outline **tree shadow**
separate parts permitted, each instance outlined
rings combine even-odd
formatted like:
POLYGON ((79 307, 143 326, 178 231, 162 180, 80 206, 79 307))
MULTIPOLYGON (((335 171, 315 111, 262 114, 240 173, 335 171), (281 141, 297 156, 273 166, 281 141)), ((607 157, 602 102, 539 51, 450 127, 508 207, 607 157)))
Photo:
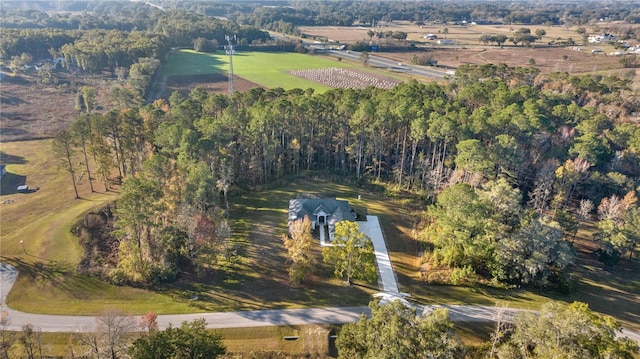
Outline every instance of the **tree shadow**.
MULTIPOLYGON (((3 164, 25 164, 29 162, 24 158, 24 157, 6 153, 6 152, 0 150, 0 163, 3 164)), ((3 129, 4 133, 5 129, 3 129)))
MULTIPOLYGON (((49 261, 48 263, 40 262, 28 262, 19 257, 12 257, 0 256, 0 261, 4 263, 8 263, 16 268, 20 274, 33 278, 34 280, 47 281, 53 281, 60 276, 69 272, 69 268, 66 268, 62 263, 55 261, 49 261)), ((29 256, 34 257, 39 259, 48 261, 48 259, 27 254, 29 256)))

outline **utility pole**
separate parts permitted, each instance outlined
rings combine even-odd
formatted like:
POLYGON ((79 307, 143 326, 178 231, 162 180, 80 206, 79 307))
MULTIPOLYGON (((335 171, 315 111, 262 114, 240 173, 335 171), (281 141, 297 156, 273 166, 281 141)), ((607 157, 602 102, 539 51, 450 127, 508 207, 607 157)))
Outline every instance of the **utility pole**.
POLYGON ((234 34, 233 36, 229 35, 225 35, 225 39, 228 41, 228 45, 224 47, 227 55, 229 55, 229 67, 228 84, 229 96, 232 97, 235 91, 234 87, 234 83, 233 76, 234 78, 233 67, 233 62, 232 58, 235 51, 231 40, 236 40, 236 36, 234 34))

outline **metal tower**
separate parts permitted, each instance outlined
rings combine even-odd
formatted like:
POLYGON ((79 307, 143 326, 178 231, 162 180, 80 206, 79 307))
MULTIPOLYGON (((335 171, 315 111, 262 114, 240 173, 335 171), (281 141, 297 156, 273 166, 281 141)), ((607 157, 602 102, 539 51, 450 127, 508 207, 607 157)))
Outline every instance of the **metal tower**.
POLYGON ((234 83, 233 76, 234 78, 233 67, 233 62, 232 58, 235 51, 231 40, 236 40, 236 36, 234 34, 233 36, 229 35, 225 35, 225 39, 227 40, 228 44, 225 48, 225 52, 229 55, 229 67, 228 84, 229 96, 232 97, 235 91, 234 87, 234 83))

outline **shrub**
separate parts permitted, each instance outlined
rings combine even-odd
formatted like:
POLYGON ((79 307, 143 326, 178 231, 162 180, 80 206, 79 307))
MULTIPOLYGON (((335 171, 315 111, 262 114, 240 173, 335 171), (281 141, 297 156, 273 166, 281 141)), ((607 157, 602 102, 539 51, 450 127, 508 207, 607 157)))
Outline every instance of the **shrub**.
POLYGON ((476 273, 471 266, 466 266, 461 268, 457 267, 452 270, 451 275, 450 282, 455 285, 468 284, 473 284, 477 283, 478 278, 476 273))

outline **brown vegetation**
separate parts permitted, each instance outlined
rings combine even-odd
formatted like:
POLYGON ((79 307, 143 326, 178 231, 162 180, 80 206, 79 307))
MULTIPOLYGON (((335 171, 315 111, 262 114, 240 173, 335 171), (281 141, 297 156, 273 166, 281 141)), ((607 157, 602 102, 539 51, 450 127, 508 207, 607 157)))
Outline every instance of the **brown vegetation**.
MULTIPOLYGON (((186 97, 190 91, 197 87, 201 87, 210 93, 228 94, 228 76, 225 74, 208 74, 206 75, 191 75, 171 76, 166 78, 164 88, 159 97, 163 98, 167 98, 175 91, 179 92, 186 97)), ((236 92, 244 92, 256 87, 262 86, 234 75, 234 88, 236 92)))
MULTIPOLYGON (((78 77, 62 72, 57 72, 58 84, 42 84, 36 74, 24 73, 14 76, 7 75, 2 78, 0 108, 0 116, 2 136, 1 142, 53 137, 61 129, 67 128, 79 112, 75 109, 74 102, 78 88, 85 86, 97 86, 99 82, 95 79, 78 77)), ((102 92, 98 96, 105 96, 102 92)))

